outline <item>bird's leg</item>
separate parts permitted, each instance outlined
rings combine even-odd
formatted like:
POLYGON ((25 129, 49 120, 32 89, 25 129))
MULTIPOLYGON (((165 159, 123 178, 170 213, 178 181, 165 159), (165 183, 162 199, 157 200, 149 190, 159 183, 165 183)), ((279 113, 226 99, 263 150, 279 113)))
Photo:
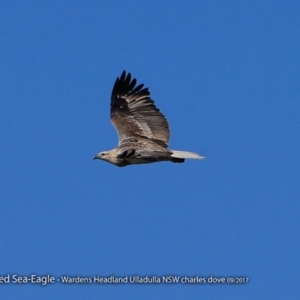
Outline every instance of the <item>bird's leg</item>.
POLYGON ((135 149, 133 149, 129 152, 128 153, 127 157, 130 158, 128 157, 133 157, 135 153, 135 149))
POLYGON ((127 150, 126 150, 121 153, 117 155, 118 160, 119 159, 123 159, 122 158, 126 157, 127 153, 127 150))
POLYGON ((131 158, 133 158, 135 153, 135 149, 130 149, 132 150, 126 150, 121 153, 117 156, 118 159, 131 158))

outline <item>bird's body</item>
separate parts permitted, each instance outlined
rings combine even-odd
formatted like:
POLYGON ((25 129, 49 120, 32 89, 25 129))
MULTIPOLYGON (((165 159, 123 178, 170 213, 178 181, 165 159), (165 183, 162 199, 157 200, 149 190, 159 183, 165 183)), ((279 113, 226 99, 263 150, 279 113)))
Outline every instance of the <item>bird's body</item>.
POLYGON ((132 138, 123 141, 121 145, 114 149, 106 152, 101 152, 105 154, 102 159, 121 167, 133 164, 141 164, 157 162, 161 161, 184 162, 184 159, 172 157, 172 151, 169 150, 148 139, 142 138, 136 139, 132 138))
POLYGON ((202 159, 203 157, 193 152, 177 151, 168 149, 168 143, 170 136, 170 132, 168 123, 165 117, 155 105, 153 100, 149 97, 150 93, 147 88, 143 88, 143 84, 136 87, 136 79, 131 79, 131 74, 123 71, 122 75, 116 81, 112 90, 111 103, 111 119, 118 132, 119 138, 119 146, 113 150, 101 152, 95 155, 94 159, 101 159, 121 167, 133 164, 141 164, 165 161, 170 161, 176 163, 181 163, 185 161, 185 158, 202 159))

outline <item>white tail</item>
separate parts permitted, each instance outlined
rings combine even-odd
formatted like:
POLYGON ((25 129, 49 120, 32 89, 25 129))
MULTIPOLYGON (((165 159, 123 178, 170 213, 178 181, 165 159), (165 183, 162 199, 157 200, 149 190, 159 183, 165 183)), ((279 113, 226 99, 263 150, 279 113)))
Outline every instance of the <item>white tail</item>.
POLYGON ((184 151, 180 151, 170 150, 174 153, 171 156, 175 158, 181 158, 186 159, 184 158, 195 159, 203 159, 206 157, 201 156, 196 153, 184 151))

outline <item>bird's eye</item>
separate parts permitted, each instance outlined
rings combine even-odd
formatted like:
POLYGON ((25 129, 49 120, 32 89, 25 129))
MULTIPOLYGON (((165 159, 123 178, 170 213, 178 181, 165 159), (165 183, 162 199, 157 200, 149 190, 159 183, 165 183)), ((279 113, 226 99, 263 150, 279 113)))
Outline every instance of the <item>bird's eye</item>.
POLYGON ((105 156, 105 153, 101 153, 101 156, 105 156))

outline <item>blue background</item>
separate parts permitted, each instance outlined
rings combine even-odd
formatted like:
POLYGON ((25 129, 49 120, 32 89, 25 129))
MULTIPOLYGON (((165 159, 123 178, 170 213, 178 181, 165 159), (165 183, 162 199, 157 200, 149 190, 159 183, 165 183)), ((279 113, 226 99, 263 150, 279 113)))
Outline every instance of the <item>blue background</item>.
POLYGON ((300 26, 298 1, 16 1, 0 2, 0 98, 1 172, 0 233, 0 274, 72 276, 179 275, 198 276, 248 276, 251 282, 243 285, 166 285, 69 285, 58 283, 44 287, 30 284, 0 284, 0 293, 4 299, 282 299, 299 299, 299 239, 300 95, 300 26), (109 120, 109 104, 112 85, 124 69, 150 88, 152 97, 168 119, 171 127, 170 149, 195 151, 207 157, 204 161, 189 160, 183 164, 165 163, 118 168, 102 161, 92 161, 95 153, 117 146, 117 135, 109 120))

